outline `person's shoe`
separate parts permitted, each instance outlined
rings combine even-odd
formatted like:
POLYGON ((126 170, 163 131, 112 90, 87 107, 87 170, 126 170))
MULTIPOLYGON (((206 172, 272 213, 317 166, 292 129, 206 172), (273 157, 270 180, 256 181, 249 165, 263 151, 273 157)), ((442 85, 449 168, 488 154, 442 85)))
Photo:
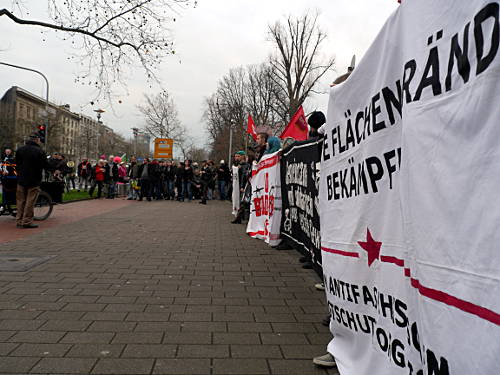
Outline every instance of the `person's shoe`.
POLYGON ((302 263, 304 263, 308 261, 308 258, 304 256, 303 256, 299 258, 299 262, 302 263))
POLYGON ((153 200, 151 198, 147 198, 147 201, 151 202, 153 200))
POLYGON ((307 269, 312 269, 312 267, 313 267, 311 262, 307 262, 303 264, 302 267, 302 268, 307 269))
POLYGON ((291 250, 293 249, 292 245, 291 247, 287 241, 282 241, 280 244, 274 247, 277 250, 291 250))
POLYGON ((203 204, 206 205, 207 203, 207 202, 202 200, 202 201, 199 202, 199 204, 203 204))
POLYGON ((334 357, 329 353, 325 354, 325 355, 313 358, 313 363, 318 366, 331 368, 336 367, 336 363, 334 357))
POLYGON ((127 200, 133 200, 133 198, 132 197, 128 197, 127 200))
POLYGON ((139 198, 138 201, 142 201, 143 199, 144 198, 139 198))
POLYGON ((241 224, 241 218, 238 217, 236 218, 232 221, 230 222, 233 224, 241 224))
POLYGON ((16 224, 16 227, 19 228, 23 228, 23 225, 21 224, 16 224))
POLYGON ((325 289, 324 283, 318 283, 314 285, 316 289, 320 291, 324 291, 325 289))
POLYGON ((31 223, 29 224, 23 224, 22 227, 25 228, 38 228, 38 225, 36 224, 31 223))
POLYGON ((324 326, 329 327, 330 325, 330 323, 331 315, 326 316, 322 321, 321 324, 324 326))

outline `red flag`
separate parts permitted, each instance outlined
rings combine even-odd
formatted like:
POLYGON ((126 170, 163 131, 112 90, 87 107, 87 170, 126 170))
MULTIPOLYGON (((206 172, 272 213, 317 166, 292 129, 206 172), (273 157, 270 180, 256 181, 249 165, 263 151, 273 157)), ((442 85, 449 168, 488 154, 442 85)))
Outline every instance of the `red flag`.
POLYGON ((250 114, 249 113, 248 118, 247 133, 250 134, 253 138, 255 141, 257 138, 257 136, 255 124, 250 114))
POLYGON ((280 136, 281 139, 289 138, 289 137, 299 141, 303 140, 307 140, 308 136, 308 127, 303 108, 301 105, 289 123, 280 136))

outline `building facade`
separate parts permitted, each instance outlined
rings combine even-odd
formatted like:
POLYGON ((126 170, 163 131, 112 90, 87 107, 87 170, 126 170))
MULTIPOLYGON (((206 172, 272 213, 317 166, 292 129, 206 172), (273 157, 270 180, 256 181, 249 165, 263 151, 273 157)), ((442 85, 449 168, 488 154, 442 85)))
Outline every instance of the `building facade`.
POLYGON ((46 100, 19 87, 13 85, 3 96, 0 100, 0 146, 2 150, 7 147, 15 150, 22 145, 30 135, 38 130, 39 125, 47 125, 47 142, 45 148, 48 154, 58 152, 66 156, 67 160, 79 161, 83 158, 95 161, 102 155, 132 155, 133 151, 132 144, 103 123, 85 115, 72 112, 69 104, 59 105, 50 102, 47 107, 46 100))

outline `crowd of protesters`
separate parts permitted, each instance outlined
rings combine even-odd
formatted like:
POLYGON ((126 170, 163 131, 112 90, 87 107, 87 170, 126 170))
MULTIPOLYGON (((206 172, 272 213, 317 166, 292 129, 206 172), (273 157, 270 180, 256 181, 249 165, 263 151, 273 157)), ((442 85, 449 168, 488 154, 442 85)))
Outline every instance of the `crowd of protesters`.
POLYGON ((229 181, 231 177, 228 166, 223 159, 217 166, 213 160, 205 160, 199 163, 188 160, 182 162, 164 161, 146 158, 138 160, 134 157, 127 163, 117 156, 110 156, 106 159, 102 158, 94 165, 84 158, 78 165, 77 169, 78 185, 79 189, 87 190, 92 198, 97 191, 96 198, 102 198, 113 199, 120 196, 125 197, 129 200, 147 201, 158 200, 169 200, 186 201, 199 200, 203 204, 212 199, 226 200, 228 196, 229 181))

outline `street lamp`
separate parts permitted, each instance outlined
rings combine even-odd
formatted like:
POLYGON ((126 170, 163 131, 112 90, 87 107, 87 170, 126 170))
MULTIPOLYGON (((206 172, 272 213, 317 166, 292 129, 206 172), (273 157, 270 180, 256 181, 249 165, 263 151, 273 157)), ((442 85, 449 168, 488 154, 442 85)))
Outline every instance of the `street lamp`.
MULTIPOLYGON (((98 126, 96 137, 96 150, 98 160, 100 156, 99 153, 99 136, 100 132, 99 129, 99 125, 98 126)), ((97 116, 98 124, 101 124, 102 124, 101 119, 101 115, 106 111, 100 108, 93 111, 97 113, 97 116)))
MULTIPOLYGON (((228 157, 229 167, 233 166, 232 165, 232 151, 233 131, 233 123, 232 119, 229 119, 229 140, 228 157)), ((224 113, 223 114, 224 109, 221 111, 218 100, 218 98, 217 97, 216 104, 216 105, 218 109, 222 116, 223 120, 227 123, 227 119, 225 118, 224 113)))
POLYGON ((45 147, 47 151, 48 149, 48 141, 49 137, 48 126, 48 118, 49 112, 48 114, 49 104, 49 83, 47 78, 44 74, 39 71, 34 69, 3 62, 0 62, 0 65, 3 65, 16 68, 33 72, 38 74, 42 76, 45 81, 46 85, 46 93, 45 114, 45 147))
POLYGON ((133 127, 135 128, 132 128, 134 139, 134 156, 138 157, 137 156, 137 139, 139 132, 139 128, 133 127))

